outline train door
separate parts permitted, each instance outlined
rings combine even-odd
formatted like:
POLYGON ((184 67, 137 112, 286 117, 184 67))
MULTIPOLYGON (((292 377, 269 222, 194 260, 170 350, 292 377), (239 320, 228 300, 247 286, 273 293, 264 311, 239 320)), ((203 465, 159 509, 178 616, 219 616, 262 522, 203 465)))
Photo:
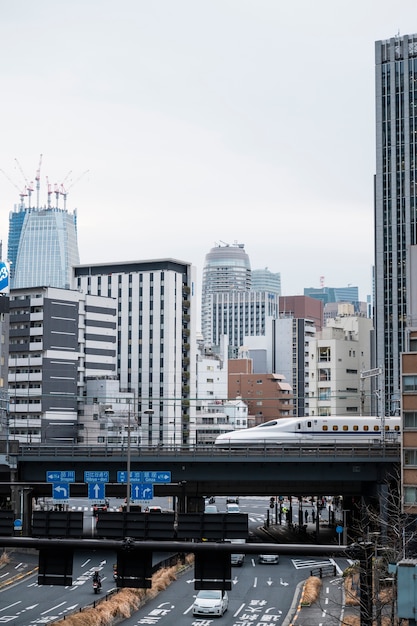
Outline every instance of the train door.
POLYGON ((299 423, 301 439, 304 440, 311 440, 313 437, 313 432, 314 432, 312 420, 305 420, 299 423))

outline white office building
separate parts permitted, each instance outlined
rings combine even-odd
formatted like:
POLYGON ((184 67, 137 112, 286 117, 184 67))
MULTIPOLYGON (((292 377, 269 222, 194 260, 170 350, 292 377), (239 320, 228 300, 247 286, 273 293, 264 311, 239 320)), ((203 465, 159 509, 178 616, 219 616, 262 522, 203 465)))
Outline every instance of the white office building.
POLYGON ((74 268, 74 287, 86 293, 115 298, 117 311, 116 331, 117 375, 120 381, 120 392, 134 395, 134 414, 141 429, 141 440, 144 445, 165 445, 174 442, 184 446, 195 441, 196 384, 195 368, 196 352, 196 323, 195 268, 188 263, 170 259, 81 265, 74 268))

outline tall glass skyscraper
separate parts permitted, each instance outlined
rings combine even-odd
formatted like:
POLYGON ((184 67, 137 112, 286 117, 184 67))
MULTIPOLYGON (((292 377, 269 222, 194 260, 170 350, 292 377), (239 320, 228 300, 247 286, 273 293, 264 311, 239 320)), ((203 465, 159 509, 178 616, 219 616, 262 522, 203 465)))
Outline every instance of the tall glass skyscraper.
POLYGON ((279 296, 281 295, 281 277, 280 273, 273 273, 267 268, 262 269, 252 270, 252 290, 259 291, 267 291, 275 294, 279 296))
POLYGON ((19 207, 19 209, 10 213, 9 222, 8 257, 11 264, 11 288, 24 288, 44 286, 63 288, 70 288, 73 266, 79 264, 79 256, 77 238, 76 212, 71 214, 66 209, 52 208, 31 208, 19 207))
POLYGON ((205 340, 210 341, 211 334, 212 312, 212 305, 211 298, 212 294, 221 292, 244 291, 249 291, 251 288, 251 269, 249 257, 244 249, 244 244, 236 243, 232 245, 225 244, 213 247, 206 256, 203 270, 202 287, 202 333, 205 340))
POLYGON ((417 244, 417 34, 377 41, 375 45, 376 77, 376 166, 375 189, 375 297, 376 367, 383 367, 385 382, 385 414, 392 414, 398 410, 400 395, 400 355, 406 348, 408 326, 417 324, 411 320, 410 304, 415 287, 411 282, 411 248, 417 244))

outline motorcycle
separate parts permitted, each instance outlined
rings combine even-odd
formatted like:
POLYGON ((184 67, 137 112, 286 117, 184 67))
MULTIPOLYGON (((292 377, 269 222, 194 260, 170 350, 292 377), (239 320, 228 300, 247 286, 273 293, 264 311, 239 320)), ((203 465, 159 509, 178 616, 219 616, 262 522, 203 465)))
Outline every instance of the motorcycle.
POLYGON ((93 590, 96 595, 100 590, 101 588, 101 582, 97 580, 94 580, 93 583, 93 590))

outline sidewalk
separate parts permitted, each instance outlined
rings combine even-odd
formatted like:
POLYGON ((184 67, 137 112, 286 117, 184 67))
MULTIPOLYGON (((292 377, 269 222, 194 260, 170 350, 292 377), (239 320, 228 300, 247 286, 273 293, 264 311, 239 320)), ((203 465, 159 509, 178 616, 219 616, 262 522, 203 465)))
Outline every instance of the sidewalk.
POLYGON ((317 601, 308 606, 301 603, 302 592, 304 587, 305 581, 301 582, 297 587, 292 608, 290 614, 284 622, 282 626, 338 626, 343 622, 344 602, 343 577, 330 577, 322 579, 322 585, 320 595, 317 601))

